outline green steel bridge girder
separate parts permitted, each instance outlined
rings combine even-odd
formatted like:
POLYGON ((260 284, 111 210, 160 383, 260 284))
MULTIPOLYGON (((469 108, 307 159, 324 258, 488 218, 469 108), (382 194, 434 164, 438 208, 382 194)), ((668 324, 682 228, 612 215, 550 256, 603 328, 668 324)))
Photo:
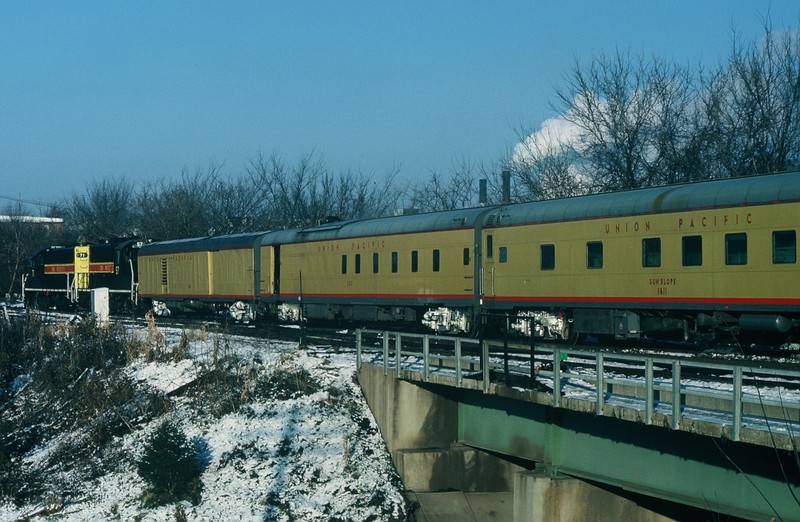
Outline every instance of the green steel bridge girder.
POLYGON ((796 453, 699 435, 558 408, 519 401, 462 389, 458 407, 458 436, 461 443, 486 450, 543 463, 554 475, 560 474, 595 481, 645 495, 739 517, 756 520, 800 521, 800 475, 796 453))

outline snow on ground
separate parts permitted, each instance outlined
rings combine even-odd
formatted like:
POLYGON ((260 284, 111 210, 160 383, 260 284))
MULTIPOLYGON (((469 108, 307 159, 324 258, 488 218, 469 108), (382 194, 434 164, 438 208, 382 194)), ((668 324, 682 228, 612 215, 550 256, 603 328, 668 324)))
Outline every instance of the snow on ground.
MULTIPOLYGON (((295 393, 287 399, 253 399, 235 411, 219 416, 195 410, 185 396, 173 395, 174 407, 166 416, 180 424, 189 438, 198 437, 206 447, 201 501, 196 506, 184 500, 179 506, 188 520, 409 520, 409 505, 372 416, 354 379, 355 367, 354 354, 312 353, 299 349, 297 344, 233 336, 190 332, 184 335, 192 358, 170 363, 137 363, 129 367, 132 378, 170 394, 196 379, 215 356, 236 354, 247 368, 279 368, 287 374, 305 369, 317 385, 308 393, 295 393)), ((115 454, 123 456, 112 471, 83 486, 79 493, 63 499, 64 507, 44 519, 64 521, 109 520, 176 520, 176 504, 147 509, 140 502, 147 485, 137 474, 135 462, 147 438, 160 423, 159 419, 114 440, 115 454)), ((21 520, 42 510, 42 504, 19 507, 0 501, 0 520, 21 520)), ((169 346, 181 342, 180 330, 160 330, 169 346)), ((33 460, 49 448, 42 446, 26 457, 33 460)))

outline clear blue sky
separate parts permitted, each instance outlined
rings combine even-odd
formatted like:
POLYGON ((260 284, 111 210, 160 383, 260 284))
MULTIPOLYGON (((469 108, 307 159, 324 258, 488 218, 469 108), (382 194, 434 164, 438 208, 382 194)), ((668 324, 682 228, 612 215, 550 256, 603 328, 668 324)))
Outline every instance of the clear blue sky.
MULTIPOLYGON (((690 64, 712 66, 729 55, 734 31, 749 42, 761 36, 768 15, 775 30, 800 28, 800 4, 796 0, 564 1, 407 1, 399 2, 305 1, 284 2, 130 1, 7 1, 0 3, 0 195, 45 202, 82 191, 91 180, 123 176, 131 182, 178 176, 180 171, 224 162, 224 173, 237 176, 257 154, 275 152, 290 164, 312 150, 332 167, 382 175, 394 166, 400 167, 402 181, 428 175, 433 170, 445 173, 459 157, 491 164, 504 156, 522 129, 532 129, 552 115, 553 94, 578 57, 586 62, 595 54, 621 49, 690 64)), ((0 211, 9 202, 0 198, 0 211)))

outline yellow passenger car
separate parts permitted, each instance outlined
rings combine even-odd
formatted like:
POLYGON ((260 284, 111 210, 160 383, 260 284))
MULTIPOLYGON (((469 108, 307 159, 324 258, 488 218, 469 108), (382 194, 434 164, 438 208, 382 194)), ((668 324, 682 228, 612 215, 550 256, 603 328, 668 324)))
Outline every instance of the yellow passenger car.
POLYGON ((257 314, 257 299, 262 289, 271 286, 271 276, 268 258, 262 263, 260 240, 264 233, 255 233, 150 243, 139 251, 139 287, 140 297, 153 301, 153 309, 156 313, 164 315, 177 311, 225 311, 237 319, 253 319, 257 314))
POLYGON ((471 307, 474 296, 474 261, 472 251, 474 240, 474 224, 482 209, 460 211, 349 222, 336 222, 293 231, 290 236, 285 232, 265 236, 264 242, 271 245, 279 261, 280 291, 268 298, 277 303, 282 318, 298 319, 302 317, 332 320, 385 321, 395 320, 419 322, 428 310, 446 306, 460 308, 471 307))
POLYGON ((732 325, 744 329, 785 332, 795 326, 800 308, 800 270, 797 263, 797 232, 800 225, 800 180, 797 173, 683 185, 512 206, 496 211, 505 215, 497 226, 483 230, 483 242, 487 248, 482 282, 489 307, 548 316, 552 323, 559 314, 567 313, 577 331, 609 334, 629 338, 656 331, 686 332, 704 325, 732 325))

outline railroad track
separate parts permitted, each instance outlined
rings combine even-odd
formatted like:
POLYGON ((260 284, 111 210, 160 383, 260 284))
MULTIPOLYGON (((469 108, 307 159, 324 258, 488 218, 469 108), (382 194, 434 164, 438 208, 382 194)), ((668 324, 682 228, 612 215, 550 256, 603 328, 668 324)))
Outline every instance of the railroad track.
MULTIPOLYGON (((751 366, 763 368, 800 370, 800 348, 793 350, 771 351, 767 353, 751 354, 729 349, 723 352, 697 351, 687 343, 659 343, 644 341, 619 344, 602 344, 598 342, 575 344, 538 340, 508 339, 486 338, 490 345, 490 356, 498 358, 508 357, 510 361, 517 363, 531 360, 531 346, 534 350, 534 359, 543 359, 542 355, 537 356, 537 351, 550 354, 555 348, 568 355, 577 352, 603 352, 608 359, 616 355, 638 355, 649 356, 667 361, 676 360, 689 360, 723 366, 751 366)), ((215 332, 293 342, 318 350, 329 350, 339 352, 355 352, 355 329, 351 328, 310 325, 301 327, 296 325, 288 326, 264 321, 253 323, 240 323, 214 317, 180 316, 155 318, 157 326, 171 328, 202 327, 215 332)), ((429 335, 431 353, 440 352, 444 355, 452 355, 452 341, 439 341, 439 336, 429 335)), ((84 319, 82 314, 44 311, 38 313, 45 319, 72 321, 84 319)), ((387 330, 392 335, 398 334, 406 337, 404 341, 422 352, 422 341, 417 332, 387 330)), ((112 316, 112 321, 144 327, 148 326, 145 318, 127 315, 112 316)), ((1 314, 9 319, 22 318, 27 313, 23 307, 4 307, 1 314)), ((373 348, 378 349, 382 341, 372 340, 373 348)), ((715 378, 710 374, 702 375, 698 374, 698 378, 715 378)), ((577 365, 582 363, 573 357, 570 362, 577 365)), ((474 343, 474 338, 465 339, 474 343)), ((631 371, 637 374, 644 370, 631 371)))

